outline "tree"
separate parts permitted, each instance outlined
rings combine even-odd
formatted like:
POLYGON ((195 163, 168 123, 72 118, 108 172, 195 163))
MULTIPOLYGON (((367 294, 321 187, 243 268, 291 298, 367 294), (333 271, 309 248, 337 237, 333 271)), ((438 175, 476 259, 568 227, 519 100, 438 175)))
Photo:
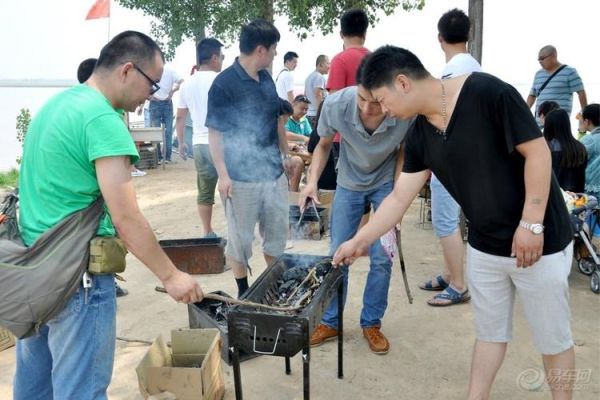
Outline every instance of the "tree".
POLYGON ((154 0, 116 0, 122 5, 127 8, 140 10, 158 20, 151 23, 151 33, 165 52, 167 58, 172 59, 176 48, 186 39, 192 39, 196 42, 204 38, 207 32, 228 44, 237 40, 240 27, 251 20, 260 17, 272 22, 276 16, 287 16, 290 27, 301 40, 315 33, 330 34, 336 26, 342 13, 349 8, 357 7, 362 8, 367 12, 372 25, 379 21, 377 13, 382 10, 385 15, 391 15, 399 6, 408 11, 423 8, 426 0, 346 0, 342 1, 320 0, 154 0))
MULTIPOLYGON (((31 121, 31 114, 28 108, 22 108, 17 116, 16 121, 16 132, 17 132, 16 136, 17 140, 21 145, 22 148, 24 143, 25 138, 29 125, 31 121)), ((17 164, 21 164, 22 157, 18 155, 16 159, 17 164)))
POLYGON ((469 0, 469 8, 468 12, 472 23, 471 38, 469 42, 469 52, 481 65, 482 61, 482 53, 483 31, 483 0, 469 0))

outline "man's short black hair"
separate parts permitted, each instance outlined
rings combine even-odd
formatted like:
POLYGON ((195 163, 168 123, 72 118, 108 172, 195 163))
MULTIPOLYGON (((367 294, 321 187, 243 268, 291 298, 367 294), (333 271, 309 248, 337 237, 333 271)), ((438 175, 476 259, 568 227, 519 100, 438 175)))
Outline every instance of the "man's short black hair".
POLYGON ((366 37, 366 33, 369 23, 368 17, 364 10, 360 9, 350 9, 345 12, 342 16, 340 21, 341 29, 341 35, 348 37, 359 37, 363 38, 366 37))
POLYGON ((600 126, 600 104, 594 103, 590 104, 589 104, 583 108, 582 114, 582 118, 584 119, 588 119, 595 127, 600 126))
POLYGON ((443 14, 438 23, 438 31, 444 41, 450 44, 463 43, 467 42, 469 38, 470 25, 471 25, 469 17, 460 9, 455 8, 443 14))
POLYGON ((198 43, 196 47, 196 53, 197 65, 208 64, 214 55, 220 55, 223 44, 215 38, 205 38, 198 43))
POLYGON ((366 58, 362 73, 360 77, 360 81, 363 87, 370 90, 392 85, 397 75, 402 74, 412 79, 421 80, 431 76, 417 57, 411 52, 405 49, 389 45, 380 48, 366 58))
POLYGON ((296 58, 299 58, 298 54, 292 51, 288 51, 290 52, 286 52, 284 56, 284 64, 288 62, 289 61, 291 61, 296 58))
POLYGON ((557 102, 553 101, 545 101, 539 105, 537 112, 537 116, 539 117, 542 115, 546 116, 549 112, 560 108, 560 106, 557 102))
POLYGON ((289 101, 280 98, 279 100, 280 104, 280 115, 292 115, 293 113, 293 108, 292 104, 288 102, 289 101))
POLYGON ((280 34, 276 27, 271 23, 263 19, 256 19, 242 27, 240 35, 240 45, 239 43, 240 52, 247 55, 251 54, 258 46, 262 46, 268 49, 273 45, 278 43, 280 39, 280 34))
POLYGON ((117 35, 106 44, 102 49, 96 65, 96 69, 103 68, 108 69, 127 62, 132 62, 141 66, 149 65, 153 62, 157 52, 164 58, 163 54, 156 42, 146 35, 142 33, 134 31, 125 31, 117 35))
POLYGON ((87 81, 92 74, 94 70, 97 60, 96 58, 88 58, 81 62, 78 67, 77 74, 77 78, 79 83, 83 83, 87 81))
POLYGON ((362 59, 356 71, 355 77, 356 85, 363 85, 363 81, 364 77, 363 75, 365 68, 365 66, 371 54, 369 54, 362 59))

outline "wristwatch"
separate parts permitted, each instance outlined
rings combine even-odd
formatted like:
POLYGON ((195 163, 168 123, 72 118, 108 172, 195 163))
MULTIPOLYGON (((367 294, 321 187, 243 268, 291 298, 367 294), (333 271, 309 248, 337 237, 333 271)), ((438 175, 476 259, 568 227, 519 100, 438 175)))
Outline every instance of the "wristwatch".
POLYGON ((539 223, 529 223, 522 220, 520 220, 519 225, 521 227, 532 232, 533 234, 538 235, 543 233, 544 231, 544 225, 539 223))

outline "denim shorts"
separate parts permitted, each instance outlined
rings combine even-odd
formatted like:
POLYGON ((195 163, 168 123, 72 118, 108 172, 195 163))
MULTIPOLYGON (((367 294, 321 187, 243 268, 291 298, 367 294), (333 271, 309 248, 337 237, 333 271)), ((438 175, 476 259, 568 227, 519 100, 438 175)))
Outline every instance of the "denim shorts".
POLYGON ((516 268, 516 258, 491 255, 467 246, 467 268, 468 284, 472 299, 472 304, 477 340, 488 342, 506 343, 512 340, 512 322, 515 294, 518 294, 523 307, 524 314, 532 333, 534 343, 539 352, 544 355, 553 355, 558 354, 572 347, 573 343, 570 326, 569 290, 568 281, 572 261, 573 248, 572 243, 559 252, 541 257, 536 263, 527 268, 516 268))
POLYGON ((432 175, 430 186, 431 190, 431 212, 433 228, 437 236, 441 238, 447 237, 452 235, 459 229, 460 207, 450 194, 436 177, 432 175))

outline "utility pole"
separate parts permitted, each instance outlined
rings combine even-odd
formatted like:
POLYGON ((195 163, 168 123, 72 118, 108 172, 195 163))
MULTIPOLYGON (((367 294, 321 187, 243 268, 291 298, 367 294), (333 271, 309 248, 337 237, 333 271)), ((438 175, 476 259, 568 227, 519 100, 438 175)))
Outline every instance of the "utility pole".
POLYGON ((482 55, 483 33, 483 0, 469 0, 469 5, 468 14, 472 25, 470 34, 471 36, 468 45, 470 54, 482 65, 482 55))

